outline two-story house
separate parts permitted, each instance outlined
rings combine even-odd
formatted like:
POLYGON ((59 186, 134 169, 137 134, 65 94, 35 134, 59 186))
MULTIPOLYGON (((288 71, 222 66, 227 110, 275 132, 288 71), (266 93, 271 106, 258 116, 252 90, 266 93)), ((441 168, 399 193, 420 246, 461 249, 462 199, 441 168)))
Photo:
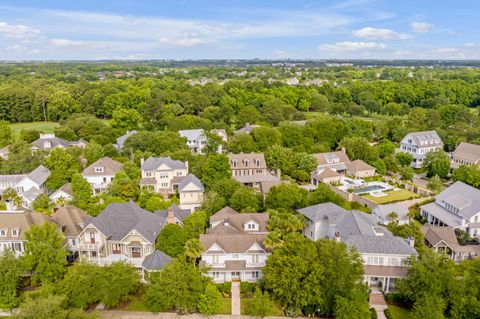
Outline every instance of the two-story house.
POLYGON ((466 231, 473 237, 480 238, 480 190, 459 181, 458 181, 436 196, 435 201, 426 205, 420 206, 422 216, 427 219, 428 223, 435 226, 448 226, 466 231))
POLYGON ((411 166, 415 168, 422 168, 427 153, 436 151, 443 148, 443 143, 436 131, 425 131, 421 132, 412 132, 408 134, 404 137, 400 143, 400 147, 396 152, 403 152, 413 155, 413 160, 411 166))
POLYGON ((345 149, 338 151, 314 154, 318 165, 316 170, 311 173, 311 180, 312 184, 316 186, 321 182, 326 183, 339 182, 342 176, 346 173, 347 169, 347 164, 351 162, 347 155, 345 149))
POLYGON ((155 250, 155 242, 166 221, 163 217, 158 214, 154 214, 141 208, 132 201, 125 203, 112 203, 98 216, 86 220, 83 230, 79 235, 79 246, 80 258, 101 265, 107 265, 119 261, 124 261, 129 263, 136 267, 142 274, 143 279, 147 271, 161 270, 156 266, 163 267, 163 265, 152 265, 153 261, 162 259, 163 258, 155 258, 164 254, 155 250), (147 260, 147 264, 143 263, 147 260))
POLYGON ((178 191, 181 209, 186 209, 192 212, 200 209, 204 199, 204 186, 198 178, 193 174, 188 174, 186 177, 182 178, 178 186, 178 191))
POLYGON ((380 286, 387 292, 393 290, 397 279, 406 277, 408 270, 406 262, 409 257, 418 255, 413 246, 413 241, 394 236, 387 228, 378 225, 370 214, 354 210, 348 211, 332 203, 324 203, 297 210, 306 217, 307 223, 303 232, 306 237, 315 241, 321 238, 327 238, 341 242, 356 249, 362 257, 364 264, 364 281, 370 286, 380 286))
POLYGON ((53 133, 49 134, 40 133, 40 137, 32 143, 31 147, 32 151, 43 150, 47 150, 47 151, 51 150, 55 148, 65 148, 75 146, 75 147, 86 148, 87 142, 82 139, 75 141, 68 141, 64 139, 57 137, 53 133))
POLYGON ((17 257, 23 255, 25 248, 24 244, 26 240, 25 233, 34 225, 41 225, 48 221, 54 223, 52 219, 44 214, 34 212, 27 210, 22 209, 18 210, 14 210, 0 211, 0 253, 8 249, 12 250, 17 257))
POLYGON ((270 173, 267 167, 264 154, 260 153, 248 153, 250 154, 241 153, 239 154, 229 154, 228 156, 233 178, 243 185, 252 187, 257 190, 260 190, 261 183, 269 181, 271 182, 280 180, 279 176, 274 175, 270 173))
POLYGON ((101 194, 99 193, 104 192, 113 180, 116 174, 122 170, 123 164, 108 157, 104 157, 89 165, 82 173, 83 178, 91 185, 94 195, 101 194))
POLYGON ((203 148, 207 145, 207 138, 203 129, 190 129, 188 130, 182 130, 178 131, 178 134, 182 137, 186 138, 187 142, 187 146, 188 146, 192 153, 199 154, 204 154, 203 148))
POLYGON ((465 165, 469 166, 474 165, 480 166, 480 145, 473 144, 461 142, 452 154, 451 159, 451 168, 456 169, 461 165, 465 165))
POLYGON ((22 205, 25 207, 31 207, 31 205, 38 195, 39 195, 45 191, 45 184, 51 172, 47 168, 41 165, 34 170, 28 174, 4 175, 0 175, 0 198, 4 191, 10 188, 15 190, 18 195, 22 197, 22 205))
POLYGON ((200 240, 204 249, 201 258, 201 265, 208 268, 207 275, 211 277, 216 283, 228 282, 235 280, 254 282, 262 277, 262 269, 271 250, 265 246, 264 242, 268 235, 267 227, 269 216, 267 213, 239 213, 228 207, 226 207, 210 217, 210 226, 206 233, 200 236, 200 240))
POLYGON ((79 241, 79 236, 83 229, 86 220, 91 217, 83 210, 79 208, 72 206, 63 206, 56 210, 51 217, 54 222, 58 225, 60 230, 64 233, 66 240, 66 245, 67 249, 71 252, 71 256, 73 260, 78 257, 79 241))
POLYGON ((169 157, 150 157, 146 160, 141 159, 141 175, 140 186, 161 194, 165 196, 176 192, 178 185, 183 177, 187 176, 188 172, 188 162, 182 162, 177 160, 173 160, 169 157))

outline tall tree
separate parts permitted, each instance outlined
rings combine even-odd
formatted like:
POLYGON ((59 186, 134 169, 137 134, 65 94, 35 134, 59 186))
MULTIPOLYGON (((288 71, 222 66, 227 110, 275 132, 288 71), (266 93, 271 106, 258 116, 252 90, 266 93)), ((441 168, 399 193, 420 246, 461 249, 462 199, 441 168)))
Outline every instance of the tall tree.
POLYGON ((20 299, 18 295, 18 287, 19 289, 21 271, 22 271, 20 262, 15 256, 14 252, 7 249, 0 256, 0 282, 2 283, 0 286, 0 309, 11 309, 15 307, 20 303, 20 299))

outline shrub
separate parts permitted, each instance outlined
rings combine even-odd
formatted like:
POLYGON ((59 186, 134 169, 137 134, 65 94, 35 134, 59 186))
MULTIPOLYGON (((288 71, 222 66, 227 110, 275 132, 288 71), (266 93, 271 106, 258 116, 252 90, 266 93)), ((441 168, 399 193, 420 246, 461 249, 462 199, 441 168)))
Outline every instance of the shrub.
POLYGON ((393 315, 390 309, 388 308, 384 310, 384 313, 387 319, 393 319, 393 315))
POLYGON ((247 294, 249 295, 254 293, 257 286, 255 283, 245 282, 241 282, 240 285, 240 290, 242 294, 247 294))
POLYGON ((230 295, 231 291, 231 282, 223 282, 225 283, 217 284, 216 286, 219 291, 223 294, 226 295, 230 295))
POLYGON ((376 310, 374 308, 370 308, 370 318, 372 319, 376 319, 378 318, 376 310))

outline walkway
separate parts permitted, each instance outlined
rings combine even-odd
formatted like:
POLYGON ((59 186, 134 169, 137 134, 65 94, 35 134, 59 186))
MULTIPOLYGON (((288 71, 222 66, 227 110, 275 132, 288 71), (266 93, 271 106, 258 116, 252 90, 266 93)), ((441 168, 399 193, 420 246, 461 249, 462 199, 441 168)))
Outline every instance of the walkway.
POLYGON ((240 291, 240 282, 234 280, 231 284, 231 314, 234 315, 241 315, 241 310, 240 291))
MULTIPOLYGON (((107 319, 258 319, 258 317, 234 315, 213 315, 209 316, 197 314, 181 315, 174 313, 160 313, 142 312, 120 311, 115 311, 110 310, 106 311, 98 311, 99 317, 107 319)), ((271 319, 293 319, 290 317, 265 317, 271 319)), ((296 319, 310 319, 303 317, 296 317, 296 319)))
POLYGON ((369 299, 369 303, 370 307, 375 309, 377 313, 377 318, 380 319, 386 319, 384 312, 385 309, 388 308, 387 304, 385 300, 382 292, 377 289, 374 288, 370 294, 369 299))

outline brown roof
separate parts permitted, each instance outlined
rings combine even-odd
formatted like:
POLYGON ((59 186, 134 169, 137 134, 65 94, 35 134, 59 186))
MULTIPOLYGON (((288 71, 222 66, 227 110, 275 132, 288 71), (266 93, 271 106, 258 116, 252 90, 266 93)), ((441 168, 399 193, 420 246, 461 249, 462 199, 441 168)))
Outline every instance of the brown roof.
POLYGON ((249 183, 254 183, 271 182, 280 181, 280 178, 267 172, 266 174, 243 175, 241 175, 234 176, 232 177, 240 183, 246 184, 249 183))
POLYGON ((229 154, 228 156, 230 163, 231 169, 266 169, 267 167, 264 155, 263 153, 250 153, 248 154, 244 153, 238 154, 229 154), (234 161, 236 161, 236 166, 234 166, 234 161))
POLYGON ((139 184, 142 185, 155 185, 156 183, 156 179, 154 177, 150 177, 148 178, 143 178, 141 179, 139 184))
POLYGON ((318 174, 316 170, 312 175, 320 179, 336 177, 342 176, 334 170, 331 169, 327 167, 320 172, 318 174))
POLYGON ((408 269, 407 267, 395 266, 390 266, 370 265, 364 265, 364 273, 366 276, 383 277, 391 277, 404 278, 406 277, 408 273, 408 269))
POLYGON ((454 157, 466 160, 470 162, 477 163, 480 161, 480 145, 477 145, 463 142, 458 145, 458 146, 453 153, 453 157, 454 157))
POLYGON ((68 182, 62 186, 59 190, 60 192, 60 190, 68 194, 73 196, 73 192, 72 191, 70 182, 68 182))
POLYGON ((83 229, 82 226, 86 220, 89 216, 86 212, 79 208, 71 206, 63 206, 56 211, 52 216, 52 218, 58 225, 62 227, 62 230, 67 237, 75 237, 79 235, 83 229))
POLYGON ((245 253, 256 243, 266 251, 270 251, 263 244, 266 238, 267 238, 267 234, 252 234, 245 233, 241 234, 229 234, 225 235, 209 234, 204 234, 200 235, 200 240, 205 250, 206 251, 216 243, 221 249, 227 253, 245 253))
POLYGON ((350 160, 345 152, 346 151, 340 150, 342 151, 338 151, 330 152, 313 154, 313 156, 317 159, 318 165, 332 164, 327 161, 328 158, 338 158, 338 162, 336 163, 345 163, 350 162, 350 160))
POLYGON ((273 187, 283 183, 283 181, 279 180, 275 181, 262 181, 261 184, 260 188, 262 193, 265 194, 267 194, 270 190, 273 187))
POLYGON ((443 240, 446 244, 452 248, 459 245, 454 231, 453 227, 439 227, 427 225, 422 225, 421 230, 424 236, 426 241, 432 246, 436 246, 443 240))
POLYGON ((54 222, 51 218, 43 214, 30 211, 26 210, 27 211, 9 212, 0 212, 0 229, 7 229, 6 237, 0 237, 0 240, 25 240, 25 233, 29 230, 32 225, 41 225, 47 222, 54 222), (12 236, 12 229, 17 229, 18 233, 18 236, 12 236))
POLYGON ((220 226, 224 227, 224 221, 228 221, 228 228, 235 232, 240 233, 244 232, 244 225, 250 221, 255 221, 259 226, 259 232, 268 232, 267 228, 269 217, 269 213, 239 213, 227 206, 215 214, 210 217, 210 224, 212 225, 217 223, 221 223, 220 224, 210 229, 208 233, 222 232, 233 233, 230 231, 218 228, 220 226))
POLYGON ((348 171, 354 173, 358 172, 365 171, 375 170, 376 169, 365 162, 361 160, 356 160, 346 164, 348 171))
POLYGON ((92 164, 85 169, 82 173, 83 176, 113 176, 117 173, 122 170, 123 164, 110 158, 111 157, 103 157, 92 164), (102 167, 104 171, 100 172, 96 172, 94 169, 98 167, 102 167))

